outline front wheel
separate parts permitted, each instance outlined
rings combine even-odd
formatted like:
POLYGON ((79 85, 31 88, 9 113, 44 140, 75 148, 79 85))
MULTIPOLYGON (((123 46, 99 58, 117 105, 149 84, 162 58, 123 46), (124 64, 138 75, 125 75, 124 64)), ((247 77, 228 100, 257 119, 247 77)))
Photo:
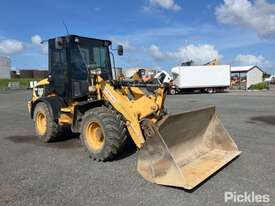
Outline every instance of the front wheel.
POLYGON ((123 121, 111 110, 103 106, 101 107, 95 108, 87 111, 84 116, 83 119, 81 131, 81 139, 83 143, 86 147, 86 149, 92 159, 100 161, 112 160, 122 148, 127 137, 127 130, 125 126, 123 121))

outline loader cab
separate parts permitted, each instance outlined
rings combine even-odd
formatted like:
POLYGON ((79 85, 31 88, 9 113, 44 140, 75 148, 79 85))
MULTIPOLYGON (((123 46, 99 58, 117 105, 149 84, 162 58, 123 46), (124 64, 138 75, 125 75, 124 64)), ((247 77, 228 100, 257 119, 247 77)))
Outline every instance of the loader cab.
POLYGON ((74 35, 67 35, 69 36, 58 37, 49 40, 49 75, 48 79, 50 83, 50 90, 54 92, 67 101, 72 101, 78 99, 84 99, 88 97, 89 75, 90 70, 100 69, 102 78, 107 81, 113 79, 111 62, 110 59, 109 46, 111 45, 111 41, 88 38, 74 35))

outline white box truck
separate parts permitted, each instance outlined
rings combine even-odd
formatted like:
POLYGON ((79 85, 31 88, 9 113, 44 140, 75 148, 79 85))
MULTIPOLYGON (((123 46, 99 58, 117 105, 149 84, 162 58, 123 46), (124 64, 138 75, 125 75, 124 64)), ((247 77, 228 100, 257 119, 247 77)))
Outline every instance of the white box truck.
MULTIPOLYGON (((196 90, 201 92, 205 92, 214 93, 219 91, 223 91, 230 86, 230 65, 216 65, 212 66, 180 66, 172 68, 171 72, 173 77, 173 87, 176 91, 176 93, 186 92, 192 92, 196 90)), ((175 93, 173 91, 170 93, 175 93)))
POLYGON ((212 93, 223 91, 228 88, 229 88, 230 84, 230 65, 215 65, 210 66, 180 66, 172 68, 171 72, 172 74, 167 73, 169 72, 163 71, 159 72, 154 78, 160 83, 168 83, 170 86, 170 94, 173 94, 185 92, 192 92, 196 91, 212 93))

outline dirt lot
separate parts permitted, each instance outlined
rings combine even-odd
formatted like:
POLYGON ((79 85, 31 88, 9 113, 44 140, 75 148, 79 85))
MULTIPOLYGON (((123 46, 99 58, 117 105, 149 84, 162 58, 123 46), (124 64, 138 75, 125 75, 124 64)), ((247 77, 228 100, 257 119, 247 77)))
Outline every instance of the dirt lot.
POLYGON ((168 110, 174 114, 192 108, 209 105, 216 105, 219 115, 225 126, 233 136, 242 153, 238 158, 195 190, 191 192, 176 188, 160 186, 147 182, 136 172, 136 152, 132 149, 117 160, 112 162, 102 163, 92 162, 83 150, 77 138, 67 140, 62 142, 47 144, 42 144, 35 138, 33 125, 28 115, 26 103, 30 96, 31 91, 19 91, 21 92, 0 93, 0 205, 135 205, 212 205, 237 205, 241 203, 224 203, 224 192, 230 191, 242 194, 244 192, 260 194, 269 194, 272 203, 262 205, 274 205, 275 201, 275 91, 244 93, 237 92, 226 94, 204 95, 187 95, 169 96, 167 102, 168 110))

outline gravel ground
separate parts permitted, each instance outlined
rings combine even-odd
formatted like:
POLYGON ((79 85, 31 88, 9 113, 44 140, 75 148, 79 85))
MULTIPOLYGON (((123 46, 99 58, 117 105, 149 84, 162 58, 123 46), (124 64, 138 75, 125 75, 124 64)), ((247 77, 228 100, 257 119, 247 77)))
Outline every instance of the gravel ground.
MULTIPOLYGON (((270 195, 271 202, 263 205, 274 205, 275 201, 275 91, 245 93, 237 92, 225 94, 205 95, 205 94, 169 96, 167 102, 168 110, 172 113, 176 113, 193 108, 209 105, 216 105, 220 118, 233 137, 242 152, 241 156, 207 181, 191 192, 176 188, 156 185, 145 181, 136 171, 136 161, 137 153, 132 149, 124 154, 116 161, 104 163, 98 163, 89 159, 80 144, 79 139, 75 138, 56 143, 46 144, 40 143, 34 136, 33 124, 28 115, 26 103, 30 96, 31 91, 8 92, 0 94, 0 205, 136 205, 212 205, 240 205, 240 203, 224 203, 224 191, 230 191, 242 194, 245 192, 270 195)), ((248 203, 244 205, 254 205, 248 203)))

